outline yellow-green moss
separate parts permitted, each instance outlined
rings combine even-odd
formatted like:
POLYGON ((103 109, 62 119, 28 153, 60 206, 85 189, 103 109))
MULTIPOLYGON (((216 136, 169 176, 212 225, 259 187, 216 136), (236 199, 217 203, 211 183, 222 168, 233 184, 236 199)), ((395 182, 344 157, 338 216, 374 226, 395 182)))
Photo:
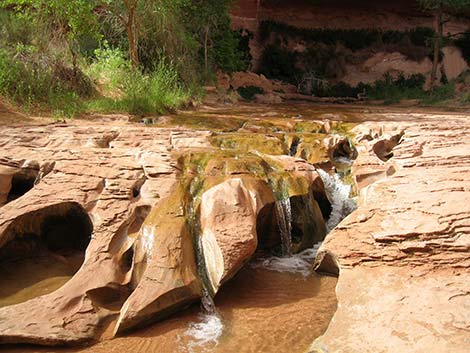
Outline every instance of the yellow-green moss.
POLYGON ((238 133, 236 134, 220 134, 212 137, 210 141, 213 145, 225 150, 235 150, 241 152, 252 152, 256 151, 267 154, 276 155, 282 155, 288 153, 288 151, 282 140, 283 135, 269 135, 256 133, 238 133))

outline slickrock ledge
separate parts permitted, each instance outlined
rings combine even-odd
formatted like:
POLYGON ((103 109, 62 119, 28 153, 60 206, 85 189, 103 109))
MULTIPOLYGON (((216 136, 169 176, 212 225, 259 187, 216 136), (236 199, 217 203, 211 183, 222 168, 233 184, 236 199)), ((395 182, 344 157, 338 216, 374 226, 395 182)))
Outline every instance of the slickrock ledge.
POLYGON ((323 182, 314 166, 299 158, 289 156, 227 151, 211 144, 212 132, 182 128, 147 127, 117 122, 111 126, 82 121, 65 124, 35 125, 2 127, 0 133, 0 264, 9 282, 2 282, 0 301, 0 343, 27 343, 45 345, 78 345, 111 338, 126 331, 161 319, 200 299, 206 289, 213 294, 247 262, 265 238, 280 242, 278 231, 273 232, 275 193, 282 192, 282 197, 292 199, 294 219, 298 218, 300 241, 298 248, 306 248, 323 239, 326 231, 322 212, 318 202, 326 199, 323 182), (35 261, 46 261, 46 267, 37 278, 38 268, 35 261), (26 263, 30 265, 20 274, 15 267, 26 263))
POLYGON ((419 122, 388 123, 363 123, 356 138, 363 140, 358 148, 359 156, 353 167, 360 193, 358 209, 348 217, 327 237, 318 254, 315 266, 318 271, 340 273, 337 288, 338 308, 325 334, 314 342, 309 352, 362 353, 442 352, 467 353, 470 346, 470 144, 470 122, 468 116, 436 115, 419 122))

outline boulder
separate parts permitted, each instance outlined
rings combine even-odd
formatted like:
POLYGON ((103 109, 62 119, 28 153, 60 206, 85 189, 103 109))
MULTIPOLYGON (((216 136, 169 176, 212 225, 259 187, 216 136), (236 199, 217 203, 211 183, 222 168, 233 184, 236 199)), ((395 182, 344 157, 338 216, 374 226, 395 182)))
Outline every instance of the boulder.
MULTIPOLYGON (((178 162, 168 152, 189 149, 192 143, 197 149, 205 138, 197 132, 181 129, 149 129, 127 125, 109 128, 99 123, 79 122, 65 125, 51 125, 19 127, 3 127, 0 136, 0 175, 3 202, 23 180, 33 180, 30 189, 7 198, 0 212, 0 257, 4 267, 12 260, 27 264, 27 258, 49 258, 61 277, 46 278, 44 285, 25 282, 20 294, 6 290, 10 276, 2 276, 3 297, 0 303, 0 343, 31 343, 45 345, 76 344, 89 342, 148 320, 150 316, 155 319, 198 297, 200 286, 196 275, 192 239, 178 209, 161 210, 158 206, 163 199, 169 205, 168 200, 177 186, 178 162), (153 213, 165 212, 169 222, 166 229, 156 230, 152 215, 142 228, 150 209, 157 204, 153 213), (165 248, 155 254, 142 256, 140 244, 151 237, 159 237, 155 243, 165 248), (156 291, 152 278, 161 279, 163 266, 167 266, 165 281, 156 291), (178 261, 164 253, 176 248, 178 261)), ((21 281, 40 281, 43 271, 40 265, 25 266, 11 268, 17 275, 14 285, 21 281)))
POLYGON ((275 201, 272 191, 264 181, 249 178, 233 178, 211 188, 202 195, 200 210, 200 218, 202 235, 201 240, 207 273, 214 293, 218 290, 221 284, 233 276, 252 256, 257 248, 258 241, 257 236, 257 219, 259 211, 266 205, 275 201))

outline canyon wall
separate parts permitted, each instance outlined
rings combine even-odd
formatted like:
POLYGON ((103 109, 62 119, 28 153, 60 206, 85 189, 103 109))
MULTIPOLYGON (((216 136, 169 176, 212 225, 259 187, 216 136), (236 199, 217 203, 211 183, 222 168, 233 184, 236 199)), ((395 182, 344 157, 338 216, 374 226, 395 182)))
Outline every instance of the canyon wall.
MULTIPOLYGON (((293 0, 288 2, 279 0, 238 0, 234 5, 232 11, 232 27, 237 30, 248 31, 254 34, 249 46, 252 57, 252 71, 260 71, 262 57, 264 49, 273 42, 260 37, 260 26, 265 20, 285 24, 300 29, 357 30, 359 29, 389 31, 410 31, 417 28, 437 28, 433 14, 422 12, 416 2, 401 0, 392 2, 382 1, 353 1, 349 0, 323 1, 293 0)), ((339 81, 355 86, 360 82, 372 83, 382 78, 387 71, 403 71, 404 75, 421 74, 429 77, 432 66, 431 60, 423 55, 415 55, 413 48, 403 49, 411 52, 412 60, 405 56, 396 55, 401 51, 395 51, 390 47, 385 50, 373 47, 368 52, 357 55, 352 64, 345 65, 339 81)), ((447 57, 442 67, 448 79, 453 79, 469 68, 459 49, 450 48, 442 54, 447 57)), ((463 18, 459 19, 451 18, 444 26, 444 34, 458 34, 470 30, 470 20, 463 18)), ((293 53, 302 53, 309 49, 309 44, 299 38, 281 44, 293 53)), ((400 43, 395 46, 407 47, 407 43, 400 43)), ((426 44, 427 48, 430 54, 430 44, 426 44)))

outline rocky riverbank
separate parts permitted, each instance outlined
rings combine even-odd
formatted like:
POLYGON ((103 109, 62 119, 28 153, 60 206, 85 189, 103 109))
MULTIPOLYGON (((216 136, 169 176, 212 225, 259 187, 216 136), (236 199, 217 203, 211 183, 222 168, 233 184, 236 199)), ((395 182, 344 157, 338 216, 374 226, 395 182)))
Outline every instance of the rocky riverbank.
POLYGON ((72 121, 66 124, 47 124, 33 120, 21 125, 10 124, 0 127, 0 252, 3 270, 15 270, 18 276, 2 276, 2 289, 17 285, 25 290, 1 290, 0 342, 49 345, 93 343, 165 318, 205 296, 213 297, 260 250, 282 251, 280 214, 289 219, 292 241, 290 252, 299 252, 324 239, 333 204, 327 194, 319 170, 342 170, 343 179, 350 182, 359 195, 359 207, 329 234, 319 251, 315 266, 318 271, 340 276, 337 287, 338 308, 324 335, 314 342, 311 352, 341 352, 464 351, 468 343, 468 265, 469 163, 470 147, 466 140, 470 126, 464 114, 392 112, 374 108, 300 105, 247 106, 234 109, 212 108, 133 123, 119 116, 72 121), (348 172, 353 158, 352 174, 348 172))

